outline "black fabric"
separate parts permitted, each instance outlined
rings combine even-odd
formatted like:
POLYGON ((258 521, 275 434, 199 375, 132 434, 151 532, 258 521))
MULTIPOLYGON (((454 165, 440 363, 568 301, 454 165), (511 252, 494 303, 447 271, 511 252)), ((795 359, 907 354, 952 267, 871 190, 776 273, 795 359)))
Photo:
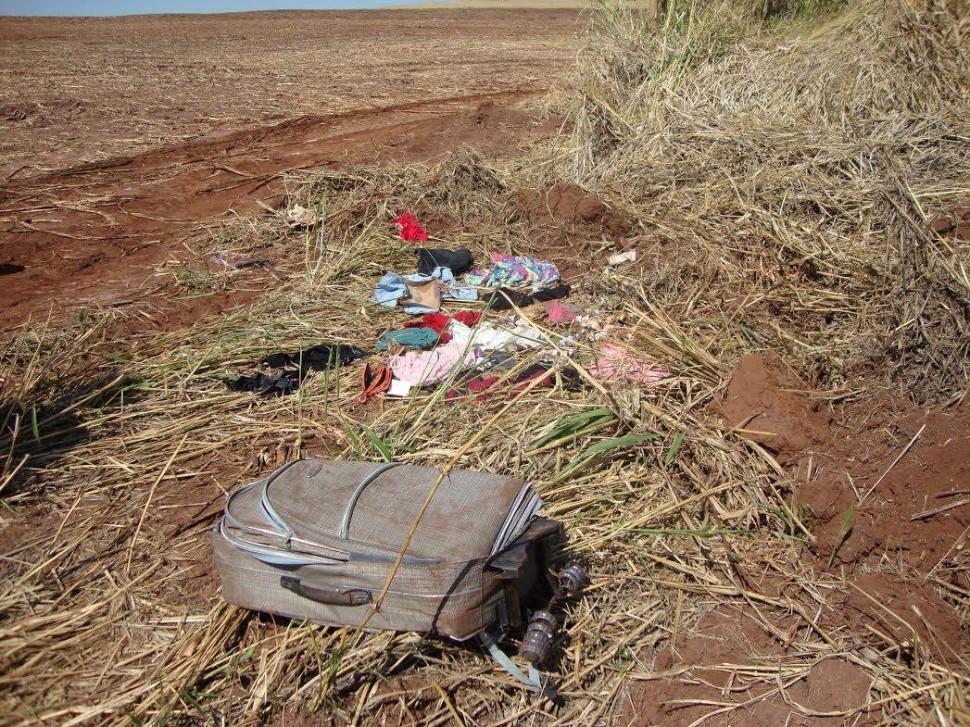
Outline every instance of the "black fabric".
POLYGON ((226 385, 229 390, 235 392, 249 392, 267 396, 279 396, 292 393, 299 388, 301 382, 300 371, 290 370, 275 376, 271 376, 258 372, 248 376, 242 376, 237 379, 226 381, 226 385))
POLYGON ((419 274, 430 275, 436 267, 449 267, 455 276, 461 275, 469 270, 474 262, 473 256, 470 250, 463 248, 455 250, 431 248, 418 248, 417 253, 418 261, 417 266, 419 274))
MULTIPOLYGON (((571 367, 560 369, 559 374, 562 380, 564 387, 568 390, 577 390, 582 388, 585 383, 580 373, 571 367)), ((553 364, 547 363, 538 363, 529 366, 524 371, 512 378, 512 383, 516 384, 529 380, 544 371, 549 371, 553 368, 553 364)))
POLYGON ((346 365, 356 360, 370 355, 370 352, 346 344, 321 344, 293 353, 279 353, 273 354, 264 359, 263 363, 270 368, 283 369, 290 366, 299 367, 286 369, 275 375, 258 372, 225 382, 228 389, 235 392, 249 392, 267 396, 278 396, 290 394, 298 390, 309 370, 324 370, 346 365))
POLYGON ((0 275, 4 275, 11 274, 23 271, 25 268, 25 266, 17 264, 9 263, 0 264, 0 275))
POLYGON ((488 307, 493 310, 508 310, 514 306, 524 307, 535 303, 564 298, 569 294, 570 288, 567 284, 561 283, 553 287, 545 288, 533 293, 506 288, 499 288, 489 297, 485 301, 488 307))
POLYGON ((352 362, 370 355, 370 353, 350 345, 340 344, 320 344, 295 353, 278 353, 268 356, 262 363, 273 368, 280 368, 291 365, 302 366, 302 370, 324 370, 347 365, 352 362))

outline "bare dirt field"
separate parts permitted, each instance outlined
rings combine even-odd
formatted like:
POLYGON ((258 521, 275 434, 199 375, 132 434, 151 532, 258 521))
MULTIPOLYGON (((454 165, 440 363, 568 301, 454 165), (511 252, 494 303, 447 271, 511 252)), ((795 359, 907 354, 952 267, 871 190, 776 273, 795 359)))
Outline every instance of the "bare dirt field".
POLYGON ((529 139, 525 128, 537 126, 520 113, 509 118, 491 108, 538 95, 563 79, 570 66, 579 21, 576 11, 431 10, 427 11, 250 13, 221 16, 145 16, 110 19, 4 19, 0 25, 2 63, 0 181, 0 263, 25 269, 6 278, 0 301, 0 325, 7 328, 63 302, 88 306, 130 300, 160 259, 187 254, 177 243, 189 231, 231 209, 236 212, 278 202, 282 176, 303 169, 385 159, 427 161, 469 142, 496 152, 529 139), (475 118, 453 114, 484 105, 486 109, 475 118))
POLYGON ((572 69, 580 18, 576 10, 481 10, 451 10, 339 12, 274 12, 200 16, 140 16, 106 19, 82 18, 0 18, 0 179, 33 175, 81 162, 129 155, 175 141, 313 114, 323 114, 463 95, 546 89, 572 69))

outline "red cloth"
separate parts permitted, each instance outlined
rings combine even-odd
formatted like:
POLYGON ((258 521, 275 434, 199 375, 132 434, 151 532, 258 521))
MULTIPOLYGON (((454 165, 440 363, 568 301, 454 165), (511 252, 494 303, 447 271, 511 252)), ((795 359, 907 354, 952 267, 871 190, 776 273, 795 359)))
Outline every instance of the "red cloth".
POLYGON ((411 242, 418 241, 422 242, 428 240, 428 235, 426 231, 414 215, 408 212, 404 212, 397 217, 393 222, 399 229, 400 236, 402 240, 411 242))
POLYGON ((467 326, 471 327, 477 325, 481 318, 481 311, 462 310, 454 314, 453 319, 467 326))
MULTIPOLYGON (((452 319, 448 316, 439 312, 423 314, 420 319, 410 321, 404 324, 404 328, 425 327, 430 328, 440 335, 441 335, 452 319)), ((444 334, 448 335, 450 341, 450 334, 444 334)))
POLYGON ((442 334, 449 324, 452 319, 470 327, 477 324, 481 317, 481 312, 464 310, 458 312, 453 316, 449 316, 440 312, 428 313, 421 316, 421 318, 405 323, 405 328, 420 327, 425 327, 433 329, 437 333, 442 334))

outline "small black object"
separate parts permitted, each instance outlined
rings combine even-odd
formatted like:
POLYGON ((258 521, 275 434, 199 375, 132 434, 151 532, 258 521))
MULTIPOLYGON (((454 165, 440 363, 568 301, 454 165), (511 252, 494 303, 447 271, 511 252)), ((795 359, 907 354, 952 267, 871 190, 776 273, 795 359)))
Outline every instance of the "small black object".
POLYGON ((16 273, 25 270, 25 266, 24 265, 9 263, 0 264, 0 275, 4 275, 16 273))
POLYGON ((558 627, 557 619, 548 611, 540 610, 534 612, 530 620, 519 651, 521 655, 534 665, 542 663, 547 657, 558 627))
POLYGON ((460 248, 456 250, 451 250, 443 248, 418 248, 417 253, 417 266, 419 274, 430 275, 436 267, 445 267, 451 269, 453 275, 458 276, 468 271, 474 263, 474 259, 470 250, 466 248, 460 248))
POLYGON ((487 306, 493 310, 510 310, 514 305, 518 307, 524 307, 535 303, 564 298, 569 295, 570 289, 568 284, 560 283, 553 287, 544 288, 533 293, 507 288, 498 288, 486 301, 487 306))

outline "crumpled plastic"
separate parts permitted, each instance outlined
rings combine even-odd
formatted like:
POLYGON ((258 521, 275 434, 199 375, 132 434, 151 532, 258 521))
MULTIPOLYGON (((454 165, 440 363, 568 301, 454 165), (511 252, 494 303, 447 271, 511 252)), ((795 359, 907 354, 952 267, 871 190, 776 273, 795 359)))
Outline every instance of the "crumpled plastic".
POLYGON ((526 256, 515 256, 498 253, 492 253, 493 265, 491 269, 475 269, 466 274, 464 280, 467 284, 482 287, 527 287, 535 290, 552 285, 560 280, 560 275, 555 263, 526 256))
POLYGON ((411 242, 416 241, 428 241, 428 236, 427 232, 412 213, 408 212, 404 212, 394 219, 394 224, 398 227, 400 236, 402 240, 411 242))
POLYGON ((604 381, 633 383, 648 386, 654 386, 660 381, 670 376, 670 372, 661 367, 652 365, 634 356, 623 347, 614 343, 607 342, 600 346, 597 357, 588 368, 590 374, 604 381))
POLYGON ((395 379, 414 386, 423 386, 438 383, 449 376, 454 371, 475 366, 482 358, 481 352, 474 348, 468 349, 457 341, 453 340, 430 351, 417 352, 410 351, 400 355, 391 357, 388 364, 392 371, 395 379))
POLYGON ((393 308, 404 298, 403 308, 407 313, 416 315, 437 312, 441 303, 435 304, 431 298, 422 297, 423 304, 411 299, 416 288, 435 282, 440 286, 440 298, 447 300, 472 301, 479 297, 475 289, 458 285, 450 268, 437 267, 430 275, 419 274, 401 275, 391 272, 386 272, 379 281, 373 295, 374 300, 383 306, 393 308))

